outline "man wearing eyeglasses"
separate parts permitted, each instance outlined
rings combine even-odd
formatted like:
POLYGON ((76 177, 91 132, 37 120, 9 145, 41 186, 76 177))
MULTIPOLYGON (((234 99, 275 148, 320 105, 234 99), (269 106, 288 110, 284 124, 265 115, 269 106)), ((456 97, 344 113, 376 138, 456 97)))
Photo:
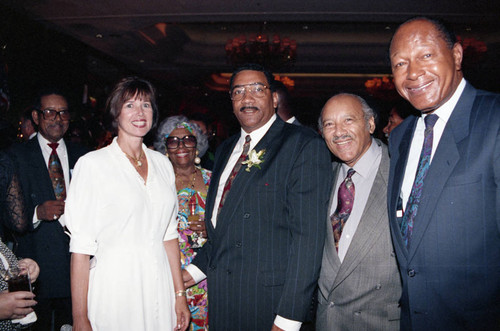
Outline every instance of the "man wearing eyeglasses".
POLYGON ((34 138, 23 144, 15 146, 11 151, 17 167, 27 203, 28 215, 32 215, 33 225, 29 232, 17 237, 18 245, 16 255, 34 259, 40 266, 41 272, 35 291, 38 304, 34 307, 39 320, 31 327, 35 330, 51 330, 52 324, 52 317, 54 313, 54 329, 58 330, 63 324, 71 324, 71 309, 69 268, 70 262, 69 245, 69 238, 64 232, 64 207, 65 193, 70 183, 71 171, 78 158, 87 152, 83 147, 64 140, 63 137, 69 127, 70 115, 67 99, 58 91, 50 89, 40 92, 36 100, 32 114, 33 121, 38 127, 39 134, 34 138))
POLYGON ((277 96, 272 85, 273 75, 257 65, 247 65, 237 69, 230 80, 230 97, 232 101, 233 112, 241 126, 241 132, 222 143, 216 153, 214 168, 207 198, 206 221, 208 240, 183 275, 187 287, 207 277, 208 283, 209 325, 212 330, 299 330, 310 309, 312 295, 318 279, 324 240, 324 223, 332 179, 329 154, 324 142, 316 133, 309 129, 283 122, 276 114, 277 96))

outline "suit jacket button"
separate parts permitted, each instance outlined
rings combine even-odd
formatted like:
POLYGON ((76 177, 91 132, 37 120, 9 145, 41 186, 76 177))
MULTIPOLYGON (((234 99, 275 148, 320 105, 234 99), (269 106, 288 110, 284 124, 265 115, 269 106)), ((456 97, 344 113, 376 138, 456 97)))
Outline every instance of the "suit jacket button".
POLYGON ((416 275, 416 271, 413 269, 409 269, 407 272, 408 276, 410 277, 414 277, 416 275))
POLYGON ((242 243, 240 242, 238 242, 234 245, 238 248, 241 248, 242 247, 242 243))
POLYGON ((231 270, 227 270, 227 275, 230 275, 232 273, 231 270))
POLYGON ((212 271, 216 269, 216 267, 214 266, 209 266, 208 270, 209 268, 209 271, 212 271))
POLYGON ((244 213, 243 217, 245 218, 243 219, 248 219, 250 217, 250 213, 244 213))

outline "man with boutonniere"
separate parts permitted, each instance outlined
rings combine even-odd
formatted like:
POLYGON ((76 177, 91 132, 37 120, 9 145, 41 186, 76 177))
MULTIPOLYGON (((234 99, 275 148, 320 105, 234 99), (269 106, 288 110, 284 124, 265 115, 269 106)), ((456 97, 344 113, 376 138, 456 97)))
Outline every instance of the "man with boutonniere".
POLYGON ((187 287, 207 277, 208 283, 208 300, 210 316, 210 330, 299 330, 310 310, 311 299, 318 279, 324 240, 324 224, 332 179, 329 153, 323 140, 310 129, 286 123, 276 116, 277 96, 272 85, 274 79, 272 74, 259 65, 249 64, 236 69, 230 80, 230 98, 232 102, 233 112, 241 126, 241 132, 222 143, 217 151, 206 206, 206 223, 208 242, 201 248, 193 262, 185 269, 183 276, 187 287))

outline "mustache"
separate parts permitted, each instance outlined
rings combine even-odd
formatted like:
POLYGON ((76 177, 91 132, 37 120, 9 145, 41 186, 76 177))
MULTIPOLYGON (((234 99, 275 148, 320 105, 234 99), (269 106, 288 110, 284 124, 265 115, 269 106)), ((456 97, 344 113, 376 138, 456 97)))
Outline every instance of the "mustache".
POLYGON ((242 112, 248 109, 251 110, 260 110, 257 107, 253 106, 244 106, 240 108, 239 111, 242 112))
POLYGON ((349 135, 344 135, 340 136, 334 137, 332 139, 332 142, 337 142, 335 141, 351 138, 351 139, 353 138, 349 135))

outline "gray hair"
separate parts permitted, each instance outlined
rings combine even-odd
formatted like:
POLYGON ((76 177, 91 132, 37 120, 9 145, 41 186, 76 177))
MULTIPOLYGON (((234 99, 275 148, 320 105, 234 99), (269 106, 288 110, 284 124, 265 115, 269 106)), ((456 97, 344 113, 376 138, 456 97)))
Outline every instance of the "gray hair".
POLYGON ((154 144, 155 149, 163 154, 166 154, 165 140, 171 133, 175 129, 179 127, 184 127, 194 135, 197 139, 197 149, 199 153, 198 157, 202 157, 208 149, 209 145, 207 136, 202 133, 200 128, 197 124, 192 122, 186 117, 182 115, 178 115, 176 116, 172 116, 167 118, 161 122, 158 128, 155 139, 154 144))
MULTIPOLYGON (((367 128, 369 128, 369 120, 373 117, 376 124, 377 119, 377 115, 375 112, 368 104, 363 98, 357 95, 348 93, 340 93, 331 97, 325 104, 332 99, 336 97, 343 96, 347 96, 352 97, 358 101, 361 105, 361 108, 364 114, 364 118, 367 128)), ((321 133, 323 133, 323 129, 322 116, 324 109, 324 105, 318 119, 318 128, 321 133)))

